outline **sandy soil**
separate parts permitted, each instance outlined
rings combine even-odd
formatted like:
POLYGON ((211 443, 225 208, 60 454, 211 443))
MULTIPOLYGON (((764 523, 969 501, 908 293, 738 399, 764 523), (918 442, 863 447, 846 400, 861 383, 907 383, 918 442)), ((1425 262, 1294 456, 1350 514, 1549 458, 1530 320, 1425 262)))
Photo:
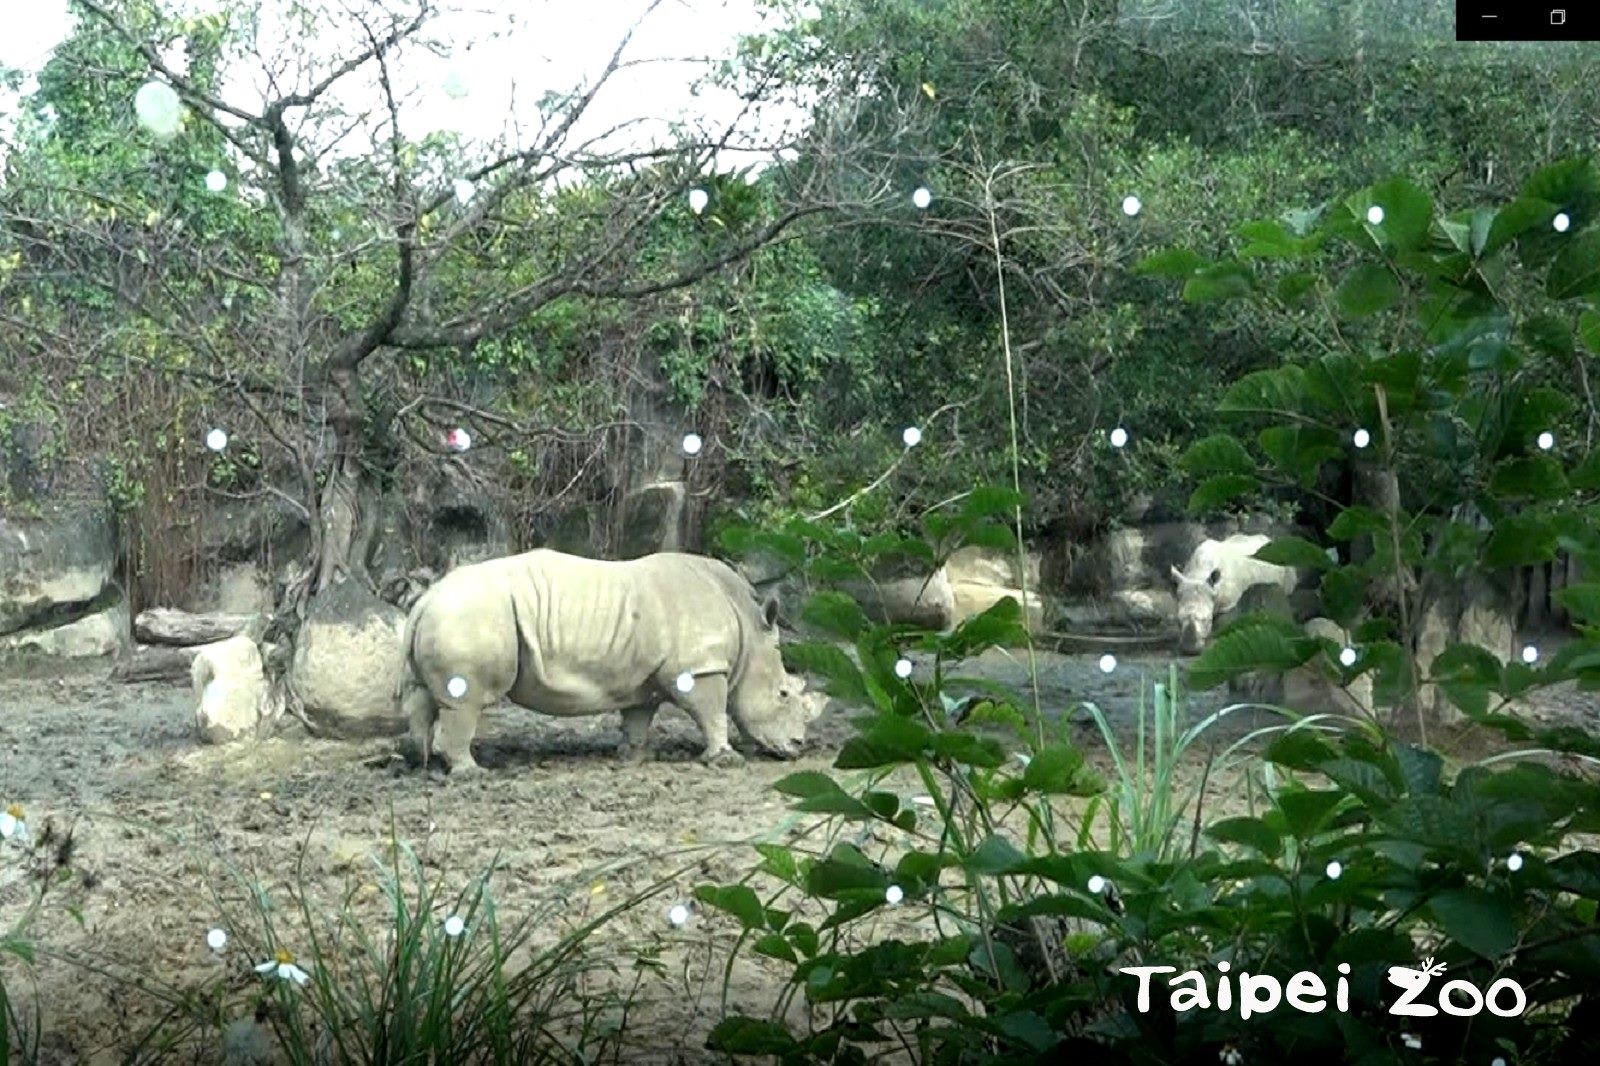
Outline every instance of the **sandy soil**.
MULTIPOLYGON (((426 777, 389 756, 390 742, 338 742, 289 734, 257 744, 209 749, 193 740, 188 689, 168 684, 118 685, 93 671, 68 677, 0 679, 0 798, 24 804, 33 834, 73 827, 73 866, 91 887, 66 888, 46 902, 33 935, 48 950, 33 970, 46 1029, 59 1061, 114 1061, 154 1017, 155 1001, 58 954, 189 988, 216 981, 222 966, 203 943, 222 906, 242 919, 238 882, 221 872, 223 859, 280 897, 297 881, 332 924, 342 892, 366 893, 390 830, 417 850, 429 873, 459 887, 498 857, 502 868, 493 883, 500 912, 512 917, 558 900, 550 935, 668 877, 672 883, 590 941, 590 949, 615 961, 626 983, 639 949, 658 954, 664 965, 641 984, 629 1029, 637 1043, 625 1060, 700 1061, 705 1033, 720 1015, 725 948, 733 941, 731 925, 698 914, 681 930, 669 926, 665 913, 698 883, 735 881, 754 864, 749 839, 801 832, 771 783, 796 769, 825 769, 850 729, 842 713, 831 712, 815 725, 810 750, 795 764, 753 758, 741 769, 715 772, 696 763, 697 733, 685 715, 660 716, 654 732, 658 761, 625 767, 614 757, 621 731, 615 715, 575 721, 547 719, 506 705, 488 715, 476 747, 488 775, 456 784, 426 777)), ((1129 657, 1109 676, 1089 657, 1040 655, 1042 705, 1062 709, 1089 698, 1126 724, 1143 683, 1166 677, 1164 661, 1129 657)), ((758 1014, 770 1013, 784 969, 741 960, 730 976, 728 1004, 758 1014)), ((1026 683, 1023 664, 991 652, 974 671, 1020 687, 1026 683)), ((0 919, 9 923, 26 903, 25 887, 15 883, 0 893, 0 919)), ((253 980, 235 943, 233 988, 245 989, 253 980)), ((8 959, 5 972, 24 998, 30 994, 25 969, 8 959)), ((1218 696, 1194 700, 1197 716, 1221 705, 1218 696)), ((1089 728, 1073 729, 1092 754, 1098 745, 1089 728)))

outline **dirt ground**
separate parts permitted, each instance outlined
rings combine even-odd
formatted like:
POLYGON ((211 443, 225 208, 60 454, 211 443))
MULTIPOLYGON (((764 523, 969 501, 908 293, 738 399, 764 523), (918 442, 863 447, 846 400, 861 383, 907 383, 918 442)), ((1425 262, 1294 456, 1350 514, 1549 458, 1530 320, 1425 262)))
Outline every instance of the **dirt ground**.
MULTIPOLYGON (((48 900, 31 934, 44 950, 31 972, 47 1034, 58 1061, 113 1062, 155 1016, 156 1003, 82 962, 189 988, 216 980, 221 965, 204 944, 220 905, 239 907, 237 888, 217 882, 220 859, 277 893, 298 880, 333 922, 340 893, 369 886, 390 831, 414 847, 430 873, 458 887, 499 857, 494 889, 500 914, 513 918, 543 901, 562 900, 551 933, 680 871, 674 883, 592 939, 591 949, 612 956, 627 980, 641 945, 659 953, 665 965, 641 984, 629 1027, 636 1048, 623 1061, 698 1061, 706 1032, 719 1016, 729 925, 697 913, 681 930, 666 921, 668 907, 688 900, 695 883, 737 881, 755 862, 747 841, 800 832, 772 782, 798 769, 826 769, 849 730, 843 713, 831 711, 813 727, 811 748, 797 763, 752 758, 740 769, 719 772, 697 764, 697 733, 685 715, 660 716, 654 729, 657 762, 625 767, 614 756, 621 734, 616 715, 558 721, 504 705, 487 716, 475 749, 488 774, 458 783, 429 778, 388 756, 393 743, 320 740, 293 733, 259 743, 212 749, 195 742, 190 691, 174 684, 115 685, 100 670, 59 677, 0 678, 0 799, 24 804, 31 831, 73 829, 73 865, 92 885, 48 900)), ((1091 699, 1126 726, 1144 684, 1166 677, 1165 659, 1133 656, 1105 675, 1092 657, 1039 654, 1042 706, 1060 709, 1091 699)), ((741 960, 730 975, 728 1006, 768 1015, 785 975, 781 966, 741 960)), ((1026 664, 992 652, 972 671, 1026 689, 1026 664)), ((24 887, 14 883, 0 893, 0 921, 9 924, 26 904, 24 887)), ((30 997, 28 969, 6 961, 14 996, 30 997)), ((1091 730, 1073 728, 1090 755, 1105 754, 1091 730)), ((1221 698, 1202 694, 1192 702, 1197 717, 1221 705, 1221 698)), ((1569 712, 1593 706, 1588 699, 1569 692, 1560 701, 1569 712)), ((238 988, 253 980, 235 957, 238 988)))

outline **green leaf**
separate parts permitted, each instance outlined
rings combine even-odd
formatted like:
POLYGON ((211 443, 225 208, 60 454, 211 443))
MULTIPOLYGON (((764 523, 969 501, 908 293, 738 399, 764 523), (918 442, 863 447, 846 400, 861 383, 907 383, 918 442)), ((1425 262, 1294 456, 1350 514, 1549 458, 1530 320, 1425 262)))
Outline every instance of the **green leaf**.
POLYGON ((1560 463, 1552 457, 1540 455, 1513 459, 1499 465, 1492 474, 1489 485, 1490 491, 1500 497, 1510 499, 1554 500, 1566 497, 1570 488, 1560 463))
POLYGON ((1494 528, 1485 547, 1484 562, 1490 569, 1502 569, 1540 564, 1551 561, 1555 554, 1558 532, 1547 516, 1531 513, 1523 513, 1502 518, 1494 528))
POLYGON ((1237 381, 1229 387, 1218 406, 1218 413, 1243 414, 1279 414, 1299 412, 1305 393, 1304 381, 1305 371, 1298 365, 1290 364, 1282 367, 1252 372, 1237 381))
POLYGON ((1248 817, 1235 817, 1220 820, 1206 827, 1205 834, 1215 841, 1245 846, 1270 859, 1281 854, 1282 842, 1278 834, 1259 819, 1248 817))
POLYGON ((1457 888, 1444 891, 1429 902, 1430 911, 1446 935, 1462 946, 1487 959, 1497 960, 1511 950, 1517 938, 1514 914, 1509 903, 1502 897, 1477 888, 1457 888))
POLYGON ((1027 632, 1023 626, 1021 606, 1014 597, 1006 596, 980 614, 964 621, 951 633, 941 640, 943 653, 949 658, 959 660, 968 658, 991 647, 1020 645, 1027 642, 1027 632))
POLYGON ((801 1047, 788 1030, 776 1022, 739 1016, 722 1019, 708 1034, 707 1045, 713 1050, 729 1054, 743 1055, 785 1056, 796 1053, 801 1047))
POLYGON ((1103 786, 1097 775, 1087 767, 1083 754, 1070 744, 1058 743, 1041 748, 1033 754, 1021 777, 1024 787, 1038 793, 1056 795, 1091 796, 1103 790, 1103 786))
POLYGON ((1304 254, 1306 242, 1292 235, 1282 223, 1268 220, 1245 223, 1239 229, 1239 234, 1248 242, 1238 253, 1243 258, 1299 258, 1304 254))
POLYGON ((1209 475, 1222 474, 1253 475, 1256 470, 1255 462, 1241 443, 1229 434, 1214 434, 1194 442, 1185 452, 1180 461, 1181 468, 1192 475, 1209 475))
POLYGON ((1552 264, 1546 278, 1546 291, 1553 299, 1566 299, 1600 289, 1600 229, 1588 229, 1570 239, 1552 264))
POLYGON ((991 834, 984 839, 968 859, 965 865, 970 869, 977 872, 995 875, 1013 871, 1027 862, 1027 857, 1005 838, 996 834, 991 834))
POLYGON ((1261 485, 1256 477, 1240 474, 1227 474, 1209 478, 1203 482, 1195 489, 1188 502, 1188 513, 1196 515, 1212 510, 1239 497, 1258 491, 1261 485))
POLYGON ((1363 505, 1353 505, 1342 510, 1329 525, 1327 532, 1330 538, 1341 541, 1349 541, 1364 535, 1379 536, 1387 536, 1390 528, 1389 520, 1383 513, 1363 505))
POLYGON ((1319 589, 1319 595, 1324 614, 1332 621, 1347 628, 1353 623, 1363 609, 1365 601, 1365 584, 1356 568, 1340 567, 1324 573, 1319 589))
POLYGON ((1523 197, 1516 200, 1497 211, 1489 227, 1478 255, 1485 259, 1532 228, 1548 226, 1558 209, 1553 203, 1540 199, 1523 197))
POLYGON ((1568 586, 1556 592, 1553 597, 1559 605, 1571 615, 1574 620, 1591 625, 1600 624, 1600 583, 1591 581, 1568 586))
POLYGON ((1249 296, 1253 287, 1253 275, 1246 266, 1233 263, 1221 263, 1200 269, 1187 279, 1182 291, 1182 298, 1188 303, 1208 303, 1249 296))
POLYGON ((802 613, 802 620, 836 636, 854 640, 868 627, 868 619, 855 600, 844 593, 833 591, 815 593, 807 602, 802 613))
POLYGON ((713 908, 732 915, 746 931, 766 928, 766 911, 753 889, 746 885, 719 886, 711 885, 700 885, 694 891, 695 898, 713 908))
POLYGON ((1321 571, 1332 569, 1334 565, 1326 550, 1304 538, 1296 536, 1285 536, 1274 539, 1255 552, 1253 558, 1285 567, 1315 569, 1321 571))
POLYGON ((1298 630, 1290 619, 1282 619, 1272 622, 1253 618, 1241 620, 1220 633, 1189 667, 1190 686, 1198 691, 1205 691, 1243 673, 1259 671, 1271 674, 1284 672, 1301 664, 1309 657, 1312 649, 1301 650, 1298 630))
POLYGON ((1133 271, 1136 275, 1175 277, 1187 277, 1194 274, 1206 265, 1205 260, 1190 250, 1181 248, 1172 248, 1155 253, 1147 257, 1134 266, 1133 271))
POLYGON ((1293 789, 1285 791, 1278 796, 1277 805, 1283 813, 1290 832, 1298 839, 1306 840, 1322 830, 1328 823, 1335 809, 1343 798, 1343 793, 1338 790, 1293 789))
POLYGON ((1308 487, 1314 483, 1321 464, 1343 454, 1342 444, 1337 434, 1326 428, 1296 425, 1268 427, 1259 434, 1258 440, 1263 450, 1282 471, 1292 479, 1308 487))
POLYGON ((1584 346, 1592 354, 1600 355, 1600 313, 1593 310, 1586 310, 1579 316, 1578 336, 1584 346))
POLYGON ((839 769, 870 769, 915 761, 922 753, 932 737, 932 732, 918 721, 892 714, 881 714, 872 718, 863 735, 850 739, 842 747, 833 765, 839 769))
POLYGON ((981 768, 993 768, 1002 765, 1006 758, 1005 750, 995 738, 979 736, 963 730, 937 733, 933 735, 929 745, 932 755, 938 758, 981 768))
POLYGON ((1381 206, 1384 212, 1383 222, 1376 228, 1391 246, 1402 251, 1410 251, 1422 245, 1428 236, 1433 221, 1433 203, 1428 194, 1406 179, 1397 177, 1375 184, 1368 192, 1368 203, 1381 206))
POLYGON ((843 702, 854 705, 868 702, 869 696, 861 671, 843 650, 834 644, 814 641, 789 643, 782 648, 783 656, 791 669, 819 675, 825 679, 827 692, 843 702))
POLYGON ((1401 299, 1402 291, 1399 282, 1388 268, 1374 264, 1364 263, 1358 265, 1348 272, 1335 291, 1335 302, 1340 311, 1348 317, 1357 318, 1373 314, 1393 306, 1401 299))

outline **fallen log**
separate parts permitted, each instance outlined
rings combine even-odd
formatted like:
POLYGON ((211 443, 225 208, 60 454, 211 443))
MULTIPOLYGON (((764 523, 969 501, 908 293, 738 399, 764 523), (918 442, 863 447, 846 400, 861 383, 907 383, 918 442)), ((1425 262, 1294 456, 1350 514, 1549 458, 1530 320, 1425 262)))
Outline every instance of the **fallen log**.
POLYGON ((199 651, 200 646, 180 647, 137 645, 113 666, 111 676, 113 680, 130 683, 135 682, 164 680, 188 682, 193 662, 199 651))
POLYGON ((143 643, 189 647, 217 642, 241 633, 255 620, 256 616, 229 614, 197 614, 169 608, 152 608, 139 613, 134 624, 135 637, 143 643))

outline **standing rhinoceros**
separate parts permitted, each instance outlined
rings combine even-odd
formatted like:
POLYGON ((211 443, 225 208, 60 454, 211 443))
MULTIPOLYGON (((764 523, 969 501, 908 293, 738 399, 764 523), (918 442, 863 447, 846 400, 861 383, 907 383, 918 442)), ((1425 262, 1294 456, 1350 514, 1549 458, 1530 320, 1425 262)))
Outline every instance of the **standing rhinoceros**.
POLYGON ((1183 570, 1173 567, 1171 572, 1176 584, 1180 651, 1189 655, 1198 654, 1205 647, 1215 618, 1234 609, 1248 590, 1260 586, 1275 586, 1288 595, 1293 593, 1298 583, 1296 570, 1254 558, 1255 553, 1271 541, 1269 536, 1236 534, 1222 541, 1207 539, 1196 548, 1183 570))
POLYGON ((807 724, 826 698, 803 692, 804 681, 786 673, 779 651, 775 605, 759 606, 751 587, 722 561, 688 554, 661 553, 626 562, 598 561, 544 549, 456 568, 431 587, 411 608, 404 631, 405 666, 399 698, 425 762, 433 746, 433 724, 438 723, 437 747, 455 774, 478 769, 469 749, 481 710, 503 698, 548 715, 578 716, 621 711, 625 737, 623 752, 642 757, 651 720, 660 707, 674 703, 693 717, 705 736, 704 761, 723 766, 740 760, 728 743, 728 714, 746 737, 770 754, 789 759, 800 753, 807 724))

